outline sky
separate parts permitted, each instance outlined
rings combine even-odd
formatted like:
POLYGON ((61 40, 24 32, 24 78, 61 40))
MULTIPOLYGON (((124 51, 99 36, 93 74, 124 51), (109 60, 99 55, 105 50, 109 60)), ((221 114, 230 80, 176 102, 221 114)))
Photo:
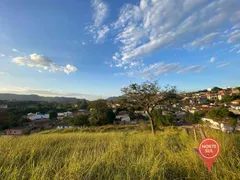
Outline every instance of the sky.
POLYGON ((46 96, 62 96, 84 98, 91 100, 121 95, 121 88, 132 83, 139 83, 149 80, 158 80, 161 86, 170 85, 176 86, 180 91, 191 91, 209 88, 215 86, 224 87, 240 85, 240 5, 239 0, 130 0, 113 1, 109 0, 83 0, 79 1, 73 0, 0 0, 0 93, 36 94, 46 96))

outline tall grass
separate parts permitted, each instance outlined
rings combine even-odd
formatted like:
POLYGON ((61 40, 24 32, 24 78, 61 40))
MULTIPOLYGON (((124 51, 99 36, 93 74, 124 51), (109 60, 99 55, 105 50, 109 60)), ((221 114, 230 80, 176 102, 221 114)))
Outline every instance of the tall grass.
POLYGON ((140 179, 239 179, 240 175, 240 145, 235 135, 224 134, 220 132, 209 130, 205 131, 207 135, 215 138, 221 143, 221 153, 213 167, 210 175, 202 161, 195 153, 192 149, 197 147, 198 143, 184 131, 169 128, 171 129, 166 129, 162 132, 158 132, 156 136, 151 135, 150 132, 107 132, 103 133, 97 132, 86 132, 58 133, 38 134, 20 137, 0 137, 0 179, 6 180, 34 179, 38 180, 42 179, 50 180, 87 179, 91 180, 100 179, 117 179, 122 180, 127 179, 131 179, 135 180, 140 179))

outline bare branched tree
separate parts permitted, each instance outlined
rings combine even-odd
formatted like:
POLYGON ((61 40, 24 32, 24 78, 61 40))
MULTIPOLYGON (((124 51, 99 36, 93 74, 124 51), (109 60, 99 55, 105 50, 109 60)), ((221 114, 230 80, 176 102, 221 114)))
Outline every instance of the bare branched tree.
POLYGON ((168 105, 174 103, 178 98, 176 91, 176 87, 168 86, 167 86, 163 89, 161 89, 157 81, 152 82, 148 81, 147 81, 139 85, 135 83, 128 86, 129 87, 122 88, 122 92, 123 92, 126 98, 126 100, 124 101, 127 106, 134 107, 138 106, 148 113, 151 126, 152 132, 154 135, 156 133, 154 121, 153 122, 152 112, 157 105, 162 104, 168 105))

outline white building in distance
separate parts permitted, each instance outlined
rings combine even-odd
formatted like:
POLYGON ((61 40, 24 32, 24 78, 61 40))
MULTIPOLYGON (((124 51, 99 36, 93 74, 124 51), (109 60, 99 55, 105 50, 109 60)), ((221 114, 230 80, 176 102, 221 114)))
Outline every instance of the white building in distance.
POLYGON ((33 121, 35 120, 48 119, 49 119, 49 114, 42 114, 38 112, 36 114, 32 113, 27 114, 27 118, 33 121))

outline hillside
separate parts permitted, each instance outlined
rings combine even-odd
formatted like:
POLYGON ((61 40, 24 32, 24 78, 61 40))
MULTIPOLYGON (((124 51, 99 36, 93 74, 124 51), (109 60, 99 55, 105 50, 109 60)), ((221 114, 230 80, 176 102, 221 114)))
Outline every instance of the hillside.
POLYGON ((120 100, 124 98, 124 96, 112 96, 114 97, 110 97, 105 100, 115 102, 120 100))
POLYGON ((79 99, 71 97, 47 97, 36 95, 26 95, 14 94, 0 93, 0 100, 17 101, 38 101, 55 102, 70 102, 74 103, 78 102, 79 99))
POLYGON ((1 151, 0 158, 0 169, 1 179, 70 179, 74 180, 83 179, 160 179, 197 179, 227 179, 239 179, 240 167, 239 161, 240 155, 240 146, 236 135, 223 134, 220 132, 210 130, 206 132, 207 136, 213 137, 219 141, 221 145, 221 150, 220 155, 213 167, 211 174, 208 174, 207 169, 202 161, 195 153, 193 149, 197 147, 198 143, 201 139, 199 137, 197 142, 183 130, 171 129, 168 128, 158 132, 156 136, 151 135, 148 131, 134 131, 114 132, 112 131, 103 133, 99 132, 82 132, 62 133, 58 132, 45 134, 35 134, 30 136, 16 137, 1 137, 0 146, 1 151))

